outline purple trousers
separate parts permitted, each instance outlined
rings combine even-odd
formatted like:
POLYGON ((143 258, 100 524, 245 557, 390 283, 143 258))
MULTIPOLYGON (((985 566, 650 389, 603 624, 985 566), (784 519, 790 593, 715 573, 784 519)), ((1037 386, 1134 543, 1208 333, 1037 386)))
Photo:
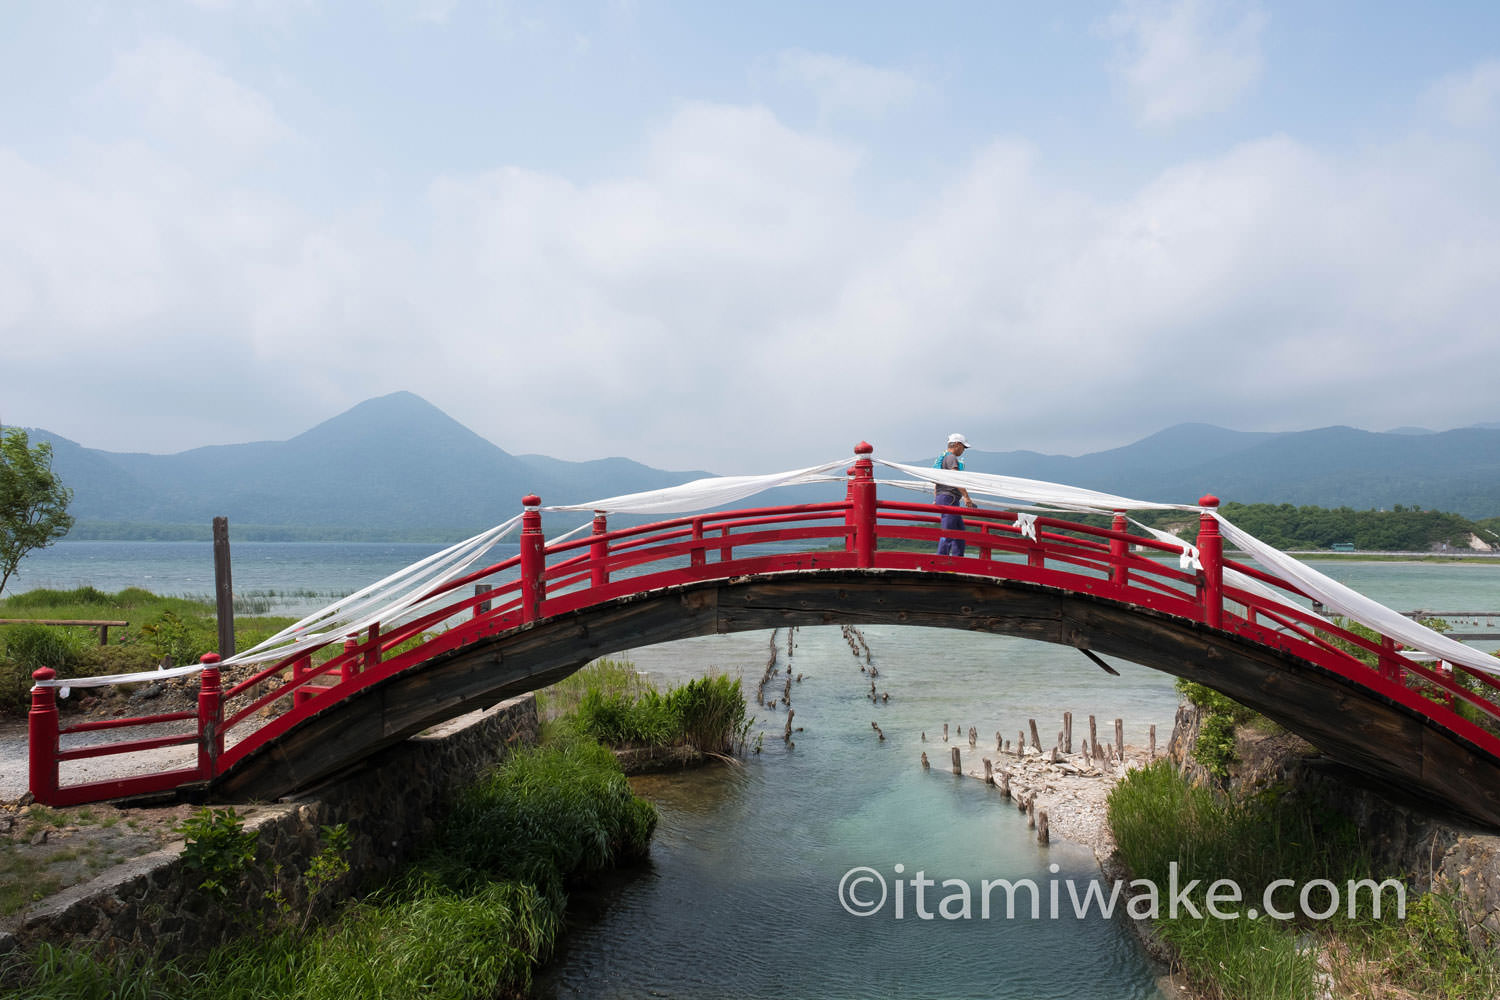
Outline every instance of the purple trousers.
MULTIPOLYGON (((937 551, 938 555, 964 556, 966 545, 964 539, 944 536, 940 540, 937 551)), ((962 516, 956 512, 951 514, 945 513, 941 516, 941 528, 945 531, 962 532, 965 527, 962 516)), ((937 494, 936 504, 946 506, 958 506, 959 499, 955 494, 937 494)))

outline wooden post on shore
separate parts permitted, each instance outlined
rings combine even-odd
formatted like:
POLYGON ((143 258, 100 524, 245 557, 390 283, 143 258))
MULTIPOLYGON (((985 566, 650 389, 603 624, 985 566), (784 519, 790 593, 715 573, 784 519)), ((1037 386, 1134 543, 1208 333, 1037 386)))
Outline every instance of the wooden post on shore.
POLYGON ((1097 729, 1095 716, 1091 714, 1089 717, 1089 740, 1090 746, 1094 748, 1096 756, 1097 754, 1097 729))
POLYGON ((958 776, 962 774, 961 766, 960 751, 956 746, 952 748, 952 773, 958 776))
POLYGON ((1153 723, 1149 729, 1149 761, 1154 761, 1156 756, 1156 727, 1153 723))
POLYGON ((1124 759, 1123 722, 1121 718, 1114 719, 1115 741, 1115 747, 1118 757, 1119 762, 1123 767, 1124 759))
POLYGON ((993 764, 991 758, 985 756, 983 763, 985 774, 984 780, 987 785, 994 785, 993 768, 993 764))
POLYGON ((1016 743, 1016 754, 1018 758, 1024 757, 1025 751, 1025 735, 1024 731, 1018 731, 1018 739, 1016 743))
POLYGON ((1072 713, 1069 711, 1064 713, 1063 722, 1063 749, 1065 754, 1071 755, 1073 751, 1072 742, 1072 713))
POLYGON ((996 743, 996 752, 998 753, 1003 750, 1003 743, 1000 731, 996 731, 995 735, 996 743))
POLYGON ((1040 754, 1041 748, 1036 722, 1033 718, 1028 720, 1031 735, 1033 748, 1040 754))
POLYGON ((1044 846, 1049 845, 1050 841, 1048 815, 1046 810, 1040 810, 1037 814, 1037 835, 1038 843, 1044 846))
POLYGON ((1035 804, 1036 795, 1033 793, 1028 797, 1027 806, 1027 810, 1028 828, 1035 829, 1037 825, 1037 812, 1035 804))
POLYGON ((1004 798, 1008 799, 1011 797, 1010 778, 1010 772, 1007 770, 1002 770, 1000 774, 999 785, 1000 791, 1004 798))
POLYGON ((218 649, 221 657, 226 658, 233 656, 235 652, 234 606, 229 538, 227 517, 219 516, 212 519, 212 534, 214 563, 218 649))

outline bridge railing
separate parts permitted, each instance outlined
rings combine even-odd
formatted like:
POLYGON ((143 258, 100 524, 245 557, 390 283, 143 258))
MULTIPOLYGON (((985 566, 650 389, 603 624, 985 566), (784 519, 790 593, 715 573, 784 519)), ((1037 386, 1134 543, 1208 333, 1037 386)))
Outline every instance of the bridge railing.
POLYGON ((218 663, 205 663, 197 711, 60 725, 52 687, 35 687, 31 717, 31 785, 38 801, 59 805, 144 794, 211 779, 307 719, 385 679, 497 633, 635 593, 728 577, 814 569, 911 570, 1017 581, 1081 592, 1191 620, 1303 657, 1417 709, 1500 756, 1500 706, 1492 699, 1500 685, 1482 671, 1434 669, 1407 657, 1388 638, 1367 636, 1319 617, 1299 603, 1308 596, 1255 566, 1224 560, 1213 516, 1203 514, 1197 543, 1198 565, 1181 569, 1182 545, 1128 533, 1122 513, 1107 527, 1058 516, 988 508, 966 509, 878 498, 868 451, 858 452, 842 501, 715 511, 615 529, 597 514, 590 534, 548 545, 543 534, 539 497, 524 497, 520 553, 432 588, 399 618, 286 655, 221 690, 218 663), (196 762, 144 775, 62 786, 60 763, 174 747, 197 747, 196 762), (177 725, 176 732, 63 749, 61 737, 96 739, 101 733, 177 725), (935 555, 943 536, 963 538, 973 555, 935 555), (1234 572, 1287 596, 1279 599, 1233 581, 1234 572), (941 517, 957 512, 966 520, 960 534, 941 528, 941 517))

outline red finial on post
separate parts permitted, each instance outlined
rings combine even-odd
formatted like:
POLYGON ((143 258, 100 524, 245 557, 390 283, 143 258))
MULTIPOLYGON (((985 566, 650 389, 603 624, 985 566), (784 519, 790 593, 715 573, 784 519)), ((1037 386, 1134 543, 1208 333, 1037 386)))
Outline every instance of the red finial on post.
MULTIPOLYGON (((54 687, 37 684, 31 691, 32 701, 28 717, 29 771, 30 791, 37 802, 55 806, 58 787, 58 713, 54 687)), ((55 680, 56 672, 50 668, 43 667, 33 672, 33 679, 37 682, 55 680)))
POLYGON ((529 494, 522 498, 523 510, 520 544, 521 590, 521 618, 524 623, 539 619, 544 593, 545 538, 543 534, 539 495, 529 494))
POLYGON ((1199 501, 1200 506, 1206 509, 1200 514, 1200 527, 1197 540, 1202 571, 1199 581, 1199 597, 1204 609, 1204 622, 1214 628, 1222 627, 1223 610, 1222 559, 1222 540, 1217 519, 1212 510, 1219 505, 1219 497, 1205 494, 1199 501))
POLYGON ((220 656, 216 653, 207 653, 200 658, 203 668, 200 675, 200 690, 198 706, 198 768, 200 780, 209 780, 215 776, 218 757, 223 753, 224 735, 222 731, 222 693, 220 685, 220 656))
POLYGON ((849 486, 852 504, 851 510, 854 532, 854 547, 858 566, 862 568, 873 567, 876 548, 875 537, 876 509, 877 502, 872 460, 873 446, 862 440, 854 449, 856 455, 853 476, 849 486))

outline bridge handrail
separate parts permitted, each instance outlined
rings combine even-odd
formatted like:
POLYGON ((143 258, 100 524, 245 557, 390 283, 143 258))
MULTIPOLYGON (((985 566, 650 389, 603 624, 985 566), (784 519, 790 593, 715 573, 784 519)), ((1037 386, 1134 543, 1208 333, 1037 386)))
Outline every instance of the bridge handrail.
MULTIPOLYGON (((317 647, 297 649, 220 692, 217 669, 205 671, 199 710, 59 726, 51 688, 37 687, 33 694, 33 793, 50 804, 70 804, 107 787, 115 795, 166 788, 165 779, 207 780, 312 715, 372 684, 472 641, 545 617, 637 591, 719 577, 822 566, 955 572, 1049 584, 1148 607, 1282 648, 1367 684, 1482 743, 1487 733, 1458 712, 1459 701, 1495 724, 1500 722, 1500 706, 1458 680, 1473 676, 1488 690, 1500 690, 1500 680, 1460 664, 1452 675, 1403 657, 1390 639, 1370 640, 1295 603, 1309 598, 1298 587, 1248 564, 1224 559, 1206 514, 1200 538, 1201 568, 1188 572, 1159 557, 1182 555, 1182 545, 1128 533, 1122 514, 1107 528, 1042 513, 1026 515, 1036 537, 1023 534, 1022 514, 1008 509, 954 507, 875 497, 873 479, 856 471, 844 500, 704 512, 612 529, 603 515, 596 517, 593 533, 550 543, 542 536, 538 498, 526 497, 520 553, 429 588, 406 605, 416 617, 371 623, 353 636, 331 635, 317 647), (198 742, 198 768, 62 789, 57 786, 57 762, 198 742), (197 732, 60 750, 60 735, 195 719, 197 732), (961 536, 980 551, 979 559, 880 547, 897 540, 931 543, 946 535, 940 518, 955 512, 969 521, 961 536), (224 746, 226 733, 253 721, 254 713, 288 696, 293 706, 224 746), (1227 570, 1291 596, 1284 601, 1222 579, 1227 570), (833 548, 765 552, 767 544, 842 540, 833 548), (339 642, 343 648, 314 665, 313 655, 339 642), (1376 658, 1373 667, 1339 642, 1376 658), (1433 689, 1447 701, 1431 701, 1433 689)), ((1492 733, 1484 745, 1500 746, 1492 733)))

